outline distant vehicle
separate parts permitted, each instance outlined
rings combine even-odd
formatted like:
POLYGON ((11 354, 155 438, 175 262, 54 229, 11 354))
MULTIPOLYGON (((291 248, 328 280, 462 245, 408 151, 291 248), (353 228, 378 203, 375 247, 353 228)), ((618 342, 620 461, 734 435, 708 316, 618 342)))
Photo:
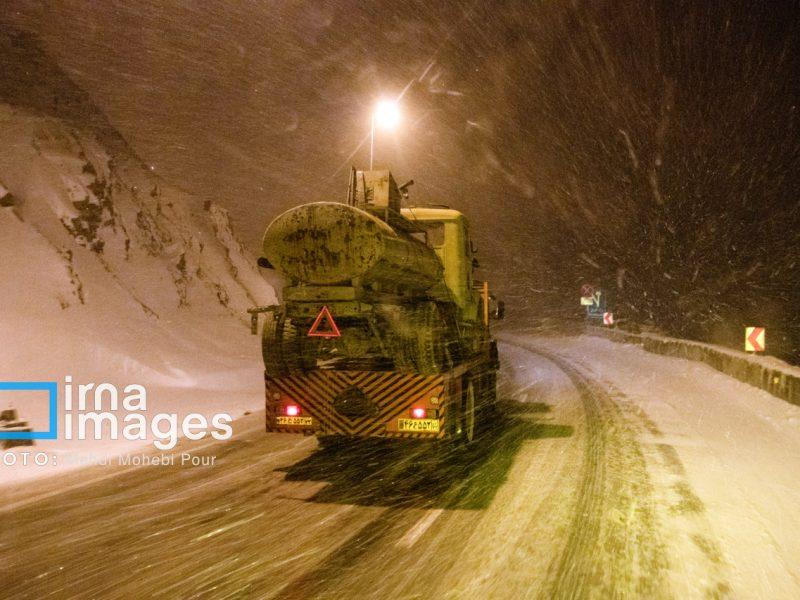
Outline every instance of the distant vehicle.
POLYGON ((487 282, 477 285, 472 275, 477 265, 465 215, 447 208, 400 207, 411 182, 399 188, 389 171, 351 171, 347 203, 323 202, 301 205, 280 215, 265 230, 260 266, 277 270, 287 281, 281 305, 251 308, 254 334, 258 332, 259 314, 263 314, 262 345, 265 370, 267 431, 315 434, 322 444, 346 438, 384 437, 444 439, 471 443, 495 415, 498 352, 490 331, 490 318, 503 318, 503 305, 490 296, 487 282))
MULTIPOLYGON (((21 420, 17 410, 13 408, 11 408, 0 411, 0 431, 6 432, 31 433, 32 429, 27 421, 21 420)), ((2 442, 3 449, 7 450, 13 447, 22 446, 32 446, 34 442, 30 439, 4 439, 2 442)))

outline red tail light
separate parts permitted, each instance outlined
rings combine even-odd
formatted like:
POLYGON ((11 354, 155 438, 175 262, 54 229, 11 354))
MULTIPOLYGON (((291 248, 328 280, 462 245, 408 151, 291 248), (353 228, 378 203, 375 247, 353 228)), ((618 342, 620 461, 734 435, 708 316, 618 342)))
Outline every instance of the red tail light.
POLYGON ((412 418, 417 419, 423 419, 427 417, 427 412, 425 408, 419 407, 414 407, 411 411, 412 418))
POLYGON ((297 416, 299 415, 301 411, 299 406, 289 404, 291 405, 286 405, 284 409, 286 415, 289 416, 297 416))

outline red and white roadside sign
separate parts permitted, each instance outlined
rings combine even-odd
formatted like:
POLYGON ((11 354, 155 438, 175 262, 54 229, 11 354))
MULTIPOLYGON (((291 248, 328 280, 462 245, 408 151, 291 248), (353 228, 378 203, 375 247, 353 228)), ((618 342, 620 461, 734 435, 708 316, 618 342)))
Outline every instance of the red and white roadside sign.
POLYGON ((603 324, 608 326, 613 325, 614 321, 613 313, 609 312, 605 312, 604 314, 603 312, 603 324))
POLYGON ((581 288, 581 302, 580 302, 582 306, 589 306, 595 303, 594 294, 595 296, 595 291, 593 286, 589 284, 583 284, 581 288))
POLYGON ((752 352, 761 352, 765 351, 765 328, 761 327, 745 327, 745 351, 752 352))

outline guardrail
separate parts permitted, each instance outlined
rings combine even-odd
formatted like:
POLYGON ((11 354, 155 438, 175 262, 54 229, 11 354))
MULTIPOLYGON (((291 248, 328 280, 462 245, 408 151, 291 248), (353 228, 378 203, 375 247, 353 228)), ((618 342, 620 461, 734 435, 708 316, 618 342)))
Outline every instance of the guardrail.
POLYGON ((586 330, 588 334, 606 338, 616 342, 635 344, 652 353, 681 358, 705 363, 717 370, 742 382, 752 385, 788 402, 800 406, 800 368, 785 364, 767 364, 783 362, 771 357, 756 357, 732 350, 698 342, 645 334, 638 334, 589 326, 586 330))

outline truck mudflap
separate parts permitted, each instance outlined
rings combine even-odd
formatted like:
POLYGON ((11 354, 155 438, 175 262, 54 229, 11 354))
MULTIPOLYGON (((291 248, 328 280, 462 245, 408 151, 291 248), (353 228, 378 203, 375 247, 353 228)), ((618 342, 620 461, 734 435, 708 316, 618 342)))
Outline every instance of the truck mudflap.
POLYGON ((281 377, 265 375, 266 391, 266 431, 273 432, 315 434, 320 436, 337 435, 357 437, 387 437, 441 439, 449 436, 447 414, 450 398, 460 393, 460 379, 454 371, 430 376, 394 371, 360 371, 315 370, 281 377))

